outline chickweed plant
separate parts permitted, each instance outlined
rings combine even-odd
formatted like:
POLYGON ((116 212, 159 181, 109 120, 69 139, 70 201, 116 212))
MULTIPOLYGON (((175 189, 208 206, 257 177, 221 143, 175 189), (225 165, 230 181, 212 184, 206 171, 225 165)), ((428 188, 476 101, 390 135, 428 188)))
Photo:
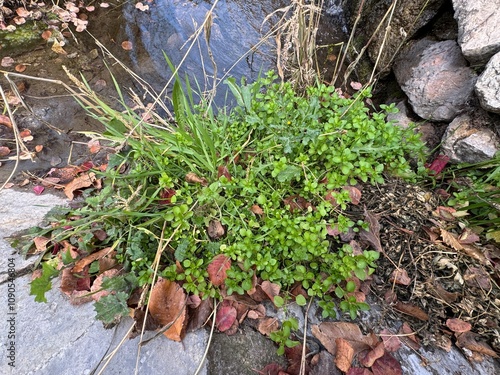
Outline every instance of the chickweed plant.
MULTIPOLYGON (((99 301, 101 310, 110 311, 117 316, 127 313, 126 301, 134 289, 152 283, 159 246, 163 248, 159 260, 158 275, 179 282, 187 292, 204 298, 248 292, 259 278, 278 284, 285 289, 300 283, 310 296, 318 298, 325 317, 335 314, 332 296, 337 285, 353 275, 362 279, 374 270, 379 253, 367 250, 355 255, 351 247, 328 235, 328 227, 342 231, 357 226, 344 211, 350 200, 346 187, 362 183, 382 184, 386 173, 407 178, 414 176, 408 160, 423 156, 424 146, 412 129, 405 130, 385 121, 386 113, 393 110, 393 106, 382 106, 382 112, 372 112, 363 101, 371 95, 368 87, 349 99, 339 95, 334 88, 319 83, 308 88, 304 95, 298 95, 288 83, 277 83, 277 74, 270 72, 254 83, 248 84, 229 78, 226 82, 238 105, 231 109, 215 109, 203 103, 194 103, 192 90, 188 83, 176 82, 172 94, 175 122, 170 126, 146 121, 129 107, 116 112, 99 100, 94 101, 99 110, 93 114, 106 126, 105 138, 122 146, 120 151, 111 155, 106 172, 95 171, 103 180, 103 189, 88 194, 82 207, 63 214, 57 226, 49 229, 53 242, 69 239, 79 252, 87 254, 112 246, 124 271, 124 275, 114 281, 107 279, 105 287, 117 292, 99 301), (224 285, 216 286, 210 282, 207 267, 217 254, 223 254, 232 260, 224 285), (96 229, 105 232, 107 236, 94 236, 96 229)), ((40 300, 55 272, 52 252, 44 256, 43 272, 45 279, 32 284, 32 292, 40 300)), ((346 297, 343 308, 354 316, 359 306, 346 297)), ((90 264, 90 272, 97 276, 100 267, 90 264)))

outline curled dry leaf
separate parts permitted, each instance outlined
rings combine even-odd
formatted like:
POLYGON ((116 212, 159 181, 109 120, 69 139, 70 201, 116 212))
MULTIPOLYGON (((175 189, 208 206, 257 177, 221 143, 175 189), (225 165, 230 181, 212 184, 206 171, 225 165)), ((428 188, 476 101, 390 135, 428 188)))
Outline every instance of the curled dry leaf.
POLYGON ((361 191, 357 188, 353 186, 346 186, 342 189, 348 191, 350 199, 352 204, 357 205, 360 203, 361 197, 362 196, 361 191))
POLYGON ((107 255, 112 251, 112 247, 107 247, 107 248, 100 250, 89 255, 81 259, 77 262, 73 268, 72 272, 78 273, 82 271, 83 269, 94 261, 99 259, 107 255))
POLYGON ((207 180, 204 178, 199 177, 199 176, 192 172, 190 172, 186 174, 185 178, 186 182, 191 183, 198 183, 202 185, 203 186, 207 186, 208 184, 207 180))
POLYGON ((252 204, 250 211, 255 214, 260 216, 264 214, 264 212, 260 206, 255 204, 253 206, 252 204))
POLYGON ((337 350, 335 356, 335 363, 338 368, 343 372, 347 372, 351 366, 352 361, 354 357, 354 350, 350 343, 342 338, 337 338, 335 341, 337 350))
POLYGON ((380 240, 380 224, 376 215, 366 210, 366 207, 364 213, 365 219, 369 224, 369 230, 361 230, 359 233, 360 238, 368 242, 372 245, 374 249, 380 252, 384 252, 380 240))
POLYGON ((457 335, 457 340, 456 345, 461 348, 465 348, 475 352, 497 358, 499 357, 497 353, 487 344, 481 341, 476 341, 479 335, 470 331, 457 335))
POLYGON ((221 286, 224 282, 227 277, 227 271, 231 266, 231 259, 224 254, 220 254, 215 256, 209 265, 207 269, 210 281, 215 286, 221 286))
POLYGON ((65 194, 71 201, 74 197, 74 193, 76 190, 92 186, 92 185, 96 180, 95 173, 90 172, 81 175, 77 177, 66 185, 64 189, 65 194))
POLYGON ((214 240, 218 239, 224 236, 225 234, 225 230, 220 221, 216 220, 211 220, 208 227, 207 232, 209 237, 214 240))
POLYGON ((461 333, 470 331, 472 328, 471 324, 462 320, 458 318, 454 318, 450 319, 447 319, 446 324, 447 327, 452 331, 456 333, 461 333))
POLYGON ((400 301, 397 301, 393 306, 395 309, 403 313, 414 317, 420 320, 425 321, 429 320, 429 315, 416 305, 409 303, 404 303, 400 301))
POLYGON ((9 155, 11 151, 8 147, 4 146, 0 146, 0 157, 3 157, 9 155))
POLYGON ((390 279, 391 282, 396 282, 394 283, 407 286, 411 284, 411 280, 408 275, 406 270, 405 269, 397 268, 392 273, 390 279))
MULTIPOLYGON (((393 333, 389 330, 388 329, 384 329, 380 332, 379 336, 382 338, 385 349, 391 352, 394 352, 398 350, 401 346, 401 342, 398 336, 393 333)), ((370 367, 372 366, 368 366, 366 367, 370 367)))
POLYGON ((232 177, 227 167, 228 166, 219 166, 218 169, 218 178, 220 178, 222 176, 226 177, 228 181, 231 181, 232 179, 232 177))
POLYGON ((380 342, 372 349, 361 352, 358 358, 360 364, 366 367, 372 367, 375 361, 380 358, 385 354, 385 350, 386 350, 384 342, 380 342))
POLYGON ((50 240, 49 238, 41 236, 38 236, 33 239, 33 240, 36 250, 32 253, 35 254, 41 252, 43 252, 47 250, 47 244, 49 244, 50 240))
POLYGON ((415 335, 415 331, 410 327, 408 323, 404 322, 399 332, 403 335, 399 339, 404 342, 406 345, 410 347, 414 350, 418 350, 420 349, 420 345, 418 337, 415 335))
POLYGON ((149 310, 154 319, 162 326, 171 325, 163 334, 168 338, 175 341, 181 341, 184 335, 184 327, 186 316, 186 296, 182 287, 175 282, 161 278, 160 277, 151 291, 149 302, 149 310))
POLYGON ((371 369, 374 375, 403 375, 402 369, 400 364, 393 356, 386 352, 382 357, 376 360, 371 369))
POLYGON ((277 319, 276 318, 268 317, 264 317, 264 318, 258 320, 257 328, 260 333, 266 336, 268 336, 273 332, 279 330, 279 323, 277 319))
POLYGON ((133 49, 133 45, 132 42, 128 41, 123 41, 121 44, 121 46, 124 50, 129 51, 131 51, 133 49))
POLYGON ((0 115, 0 125, 3 125, 9 128, 12 128, 12 123, 9 117, 5 115, 1 114, 0 115))

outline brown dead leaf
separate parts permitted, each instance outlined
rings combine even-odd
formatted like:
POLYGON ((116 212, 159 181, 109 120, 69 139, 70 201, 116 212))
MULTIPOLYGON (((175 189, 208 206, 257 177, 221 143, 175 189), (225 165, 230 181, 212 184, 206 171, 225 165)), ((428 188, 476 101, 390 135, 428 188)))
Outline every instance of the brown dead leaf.
POLYGON ((202 178, 197 175, 193 172, 190 172, 186 174, 185 178, 186 182, 191 183, 198 183, 202 185, 203 186, 207 186, 208 184, 207 180, 204 178, 202 178))
POLYGON ((450 319, 447 319, 446 324, 446 325, 449 329, 455 333, 462 333, 470 331, 472 328, 471 324, 462 320, 458 318, 454 318, 450 319))
POLYGON ((396 301, 393 307, 397 310, 403 313, 414 317, 418 319, 423 321, 427 321, 429 319, 429 315, 416 305, 409 303, 404 303, 400 301, 396 301))
POLYGON ((463 244, 462 247, 462 252, 466 254, 468 256, 478 261, 480 264, 485 265, 489 265, 489 262, 485 255, 481 250, 480 248, 473 244, 463 244))
POLYGON ((450 207, 438 206, 432 213, 432 215, 438 218, 443 219, 447 221, 455 221, 456 219, 457 218, 453 215, 456 213, 456 210, 450 207))
POLYGON ((74 193, 76 190, 92 186, 92 184, 96 181, 95 172, 88 172, 90 173, 85 173, 77 177, 66 185, 64 189, 64 192, 68 199, 73 200, 74 196, 74 193))
POLYGON ((352 204, 357 205, 359 204, 362 196, 361 191, 357 188, 353 186, 346 186, 342 189, 348 191, 350 199, 352 204))
POLYGON ((420 348, 420 343, 418 338, 415 334, 415 331, 410 327, 408 323, 404 322, 399 332, 403 336, 400 336, 400 340, 410 347, 414 350, 419 350, 420 348))
POLYGON ((45 252, 47 249, 47 244, 51 243, 50 242, 50 239, 46 237, 40 236, 33 238, 33 241, 35 245, 36 250, 32 253, 29 254, 36 254, 41 252, 45 252))
POLYGON ((10 118, 8 116, 1 114, 0 115, 0 125, 3 125, 9 128, 12 128, 12 124, 10 118))
POLYGON ((373 349, 364 351, 360 353, 358 357, 359 363, 365 367, 372 367, 375 361, 380 358, 385 354, 386 347, 384 342, 379 342, 373 349))
POLYGON ((223 226, 220 221, 216 220, 211 220, 207 229, 208 236, 212 239, 215 240, 220 238, 224 236, 225 234, 225 230, 223 226))
POLYGON ((459 251, 463 249, 463 247, 458 240, 454 234, 449 232, 442 228, 441 229, 441 236, 444 243, 456 250, 459 251))
POLYGON ((490 275, 481 267, 469 267, 465 272, 463 278, 468 286, 473 287, 478 287, 478 286, 484 290, 490 290, 492 286, 490 275))
POLYGON ((471 244, 480 240, 479 236, 470 229, 469 228, 465 228, 458 238, 459 242, 462 244, 471 244))
POLYGON ((255 214, 260 216, 264 214, 264 212, 260 206, 255 204, 253 206, 252 204, 250 211, 255 214))
POLYGON ((181 341, 184 335, 184 331, 186 315, 186 305, 185 307, 186 297, 185 292, 181 286, 175 282, 163 278, 159 278, 152 290, 150 295, 149 306, 149 310, 154 319, 162 326, 171 325, 163 334, 168 338, 175 341, 181 341))
POLYGON ((4 146, 0 146, 0 157, 3 157, 9 155, 11 151, 8 147, 4 146))
POLYGON ((362 334, 360 329, 355 323, 341 322, 324 322, 319 325, 312 325, 312 333, 331 354, 335 355, 337 349, 335 339, 340 338, 349 341, 354 350, 355 355, 356 354, 363 350, 370 349, 378 344, 378 339, 372 334, 366 336, 362 334))
POLYGON ((232 180, 232 177, 227 167, 228 166, 219 166, 218 169, 218 178, 220 178, 222 176, 226 177, 227 180, 230 181, 232 180))
POLYGON ((112 278, 116 276, 120 273, 119 270, 115 269, 111 269, 102 273, 98 276, 96 278, 93 283, 91 287, 91 296, 94 301, 98 301, 103 297, 108 295, 112 292, 111 291, 102 289, 102 285, 104 278, 112 278))
POLYGON ((274 303, 274 297, 280 294, 280 287, 278 284, 272 283, 266 280, 262 282, 260 286, 263 292, 268 296, 270 300, 274 303))
POLYGON ((94 154, 100 151, 101 147, 99 140, 95 139, 93 139, 89 141, 87 145, 91 154, 94 154))
POLYGON ((335 340, 337 350, 335 356, 335 363, 338 368, 343 372, 347 372, 351 366, 352 361, 354 357, 354 349, 349 342, 340 337, 335 340))
POLYGON ((357 368, 351 367, 347 373, 345 374, 348 375, 373 375, 373 374, 369 369, 365 368, 357 368))
POLYGON ((456 301, 459 296, 459 293, 453 292, 455 293, 449 292, 443 288, 443 286, 436 280, 434 280, 427 283, 431 285, 429 289, 431 293, 437 297, 442 299, 448 303, 451 303, 456 301))
POLYGON ((208 266, 207 269, 211 283, 215 286, 221 286, 224 282, 227 277, 226 271, 231 268, 231 259, 223 254, 219 254, 214 257, 208 266))
POLYGON ((236 320, 237 315, 237 311, 233 306, 229 305, 224 305, 224 302, 217 311, 216 316, 216 323, 215 321, 216 326, 219 331, 224 332, 230 329, 236 320))
POLYGON ((84 268, 96 260, 97 260, 107 255, 112 251, 112 247, 108 247, 93 253, 77 261, 72 271, 76 273, 77 273, 81 272, 84 268))
POLYGON ((309 208, 309 207, 313 207, 311 203, 309 202, 304 198, 298 195, 293 195, 288 197, 283 200, 284 205, 289 207, 290 212, 294 212, 296 210, 305 210, 309 208))
POLYGON ((53 44, 51 48, 52 50, 58 54, 67 55, 67 53, 63 48, 62 44, 56 39, 55 39, 53 44))
POLYGON ((188 325, 186 331, 189 332, 195 331, 204 326, 207 322, 213 310, 213 298, 208 298, 204 300, 201 300, 199 306, 193 309, 190 309, 189 320, 188 325))
POLYGON ((411 284, 411 280, 408 275, 406 270, 405 269, 397 268, 392 273, 390 279, 391 282, 396 282, 394 283, 407 286, 411 284))
POLYGON ((382 357, 376 360, 371 369, 374 375, 403 375, 402 369, 400 364, 393 356, 386 352, 382 357))
POLYGON ((451 340, 448 336, 444 335, 436 335, 436 339, 435 342, 436 346, 444 350, 449 353, 451 351, 453 344, 451 340))
POLYGON ((480 336, 477 334, 469 331, 457 335, 457 340, 456 345, 461 348, 465 348, 478 353, 490 356, 491 357, 498 358, 498 354, 487 344, 481 341, 476 341, 480 336))
MULTIPOLYGON (((396 335, 388 329, 384 329, 380 332, 379 336, 382 338, 385 349, 390 352, 396 352, 400 348, 402 344, 399 338, 400 337, 396 335)), ((372 366, 368 366, 366 367, 370 367, 372 366)))
POLYGON ((259 319, 257 326, 257 330, 262 334, 266 336, 268 336, 273 332, 279 330, 279 321, 275 318, 267 317, 263 317, 265 318, 259 319))
POLYGON ((384 252, 380 240, 380 234, 379 236, 380 229, 380 225, 377 216, 366 210, 366 207, 364 213, 365 219, 369 224, 369 230, 361 230, 359 233, 360 238, 368 242, 372 245, 374 249, 380 252, 384 252))
POLYGON ((43 145, 36 145, 35 148, 35 152, 39 153, 40 152, 43 150, 43 145))
POLYGON ((26 69, 28 67, 24 64, 19 64, 15 66, 15 71, 19 73, 23 73, 26 69))
POLYGON ((44 40, 48 40, 52 35, 52 32, 49 30, 44 30, 41 35, 41 36, 44 40))

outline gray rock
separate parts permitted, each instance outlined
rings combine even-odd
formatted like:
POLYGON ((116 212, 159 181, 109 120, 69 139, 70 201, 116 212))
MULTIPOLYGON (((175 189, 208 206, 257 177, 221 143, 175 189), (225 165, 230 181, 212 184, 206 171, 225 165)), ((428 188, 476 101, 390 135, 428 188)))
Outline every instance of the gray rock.
POLYGON ((387 122, 392 122, 396 125, 405 129, 411 124, 415 122, 410 116, 410 112, 407 106, 405 101, 401 101, 396 104, 396 108, 398 109, 398 113, 389 113, 387 116, 387 122))
POLYGON ((458 23, 458 29, 459 33, 458 40, 464 56, 473 64, 483 65, 488 61, 491 56, 500 51, 500 18, 498 14, 498 10, 500 3, 498 0, 453 0, 453 5, 455 12, 455 18, 458 23))
POLYGON ((500 53, 497 53, 491 58, 482 74, 480 76, 476 83, 475 90, 483 109, 500 114, 500 53))
POLYGON ((453 120, 448 127, 443 137, 442 150, 444 154, 450 157, 450 161, 458 163, 464 162, 469 163, 476 163, 491 159, 499 149, 500 145, 500 140, 496 134, 491 130, 487 128, 479 127, 474 123, 474 119, 467 115, 462 115, 453 120))
POLYGON ((453 41, 436 42, 429 39, 421 39, 403 50, 394 65, 394 71, 398 82, 408 98, 411 106, 416 114, 425 119, 433 121, 449 121, 462 111, 471 97, 477 76, 473 70, 466 66, 466 62, 462 55, 459 46, 453 41))

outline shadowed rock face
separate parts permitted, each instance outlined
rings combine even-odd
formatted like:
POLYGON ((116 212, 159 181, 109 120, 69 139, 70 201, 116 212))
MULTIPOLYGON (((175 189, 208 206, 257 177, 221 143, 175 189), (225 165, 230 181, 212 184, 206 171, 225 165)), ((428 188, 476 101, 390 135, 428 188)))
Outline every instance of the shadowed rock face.
POLYGON ((263 71, 274 67, 275 59, 274 37, 258 46, 259 39, 276 23, 277 17, 270 17, 269 22, 264 23, 266 17, 282 6, 283 1, 261 1, 257 2, 220 0, 212 14, 212 25, 209 29, 209 52, 206 31, 202 30, 201 34, 190 50, 192 36, 203 22, 212 5, 208 2, 198 1, 161 0, 149 5, 149 12, 142 12, 131 6, 125 7, 124 14, 126 21, 125 29, 128 37, 134 46, 131 57, 136 69, 150 82, 164 83, 170 78, 171 72, 165 60, 165 54, 177 67, 188 52, 180 70, 181 76, 186 73, 197 81, 202 91, 211 89, 213 84, 212 80, 215 72, 218 79, 222 79, 227 73, 239 79, 242 75, 253 81, 263 71), (210 51, 217 67, 216 72, 211 60, 210 51))

